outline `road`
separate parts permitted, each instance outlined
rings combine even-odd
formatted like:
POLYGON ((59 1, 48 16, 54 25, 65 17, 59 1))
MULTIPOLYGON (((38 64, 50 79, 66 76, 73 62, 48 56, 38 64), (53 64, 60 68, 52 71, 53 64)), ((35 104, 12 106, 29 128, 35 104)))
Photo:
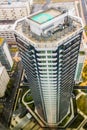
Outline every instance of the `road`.
POLYGON ((11 95, 10 100, 11 98, 10 102, 11 100, 11 106, 8 106, 9 111, 10 110, 10 114, 8 122, 9 122, 10 125, 10 122, 12 115, 14 107, 14 106, 16 99, 18 91, 20 81, 23 69, 21 66, 21 63, 19 63, 18 66, 18 71, 15 75, 15 81, 14 88, 11 95), (10 108, 11 109, 9 109, 9 108, 10 108))
POLYGON ((15 74, 13 76, 15 80, 15 82, 12 89, 11 95, 7 97, 6 101, 4 105, 4 109, 3 114, 1 120, 3 124, 7 127, 10 125, 11 118, 13 113, 14 106, 16 99, 18 91, 20 80, 22 74, 22 70, 23 70, 21 67, 20 62, 18 65, 18 71, 13 73, 15 74))
POLYGON ((87 123, 87 119, 86 119, 84 120, 83 120, 77 129, 78 130, 82 130, 82 126, 83 126, 87 123))
MULTIPOLYGON (((76 9, 76 13, 78 17, 81 17, 83 21, 83 26, 85 26, 87 21, 85 21, 85 16, 84 16, 83 8, 86 8, 84 10, 86 13, 85 14, 86 15, 86 20, 87 20, 87 0, 78 0, 78 1, 75 1, 75 9, 76 9), (80 4, 80 8, 78 8, 78 4, 80 4), (80 14, 79 14, 79 11, 80 11, 80 14), (86 2, 86 4, 85 3, 86 2), (81 15, 81 16, 80 15, 81 15)), ((87 37, 85 33, 85 31, 83 31, 83 40, 82 40, 82 43, 83 43, 86 52, 87 51, 87 37)))
POLYGON ((15 112, 16 108, 18 101, 20 94, 22 90, 23 89, 19 88, 18 93, 16 99, 14 106, 14 110, 15 112))

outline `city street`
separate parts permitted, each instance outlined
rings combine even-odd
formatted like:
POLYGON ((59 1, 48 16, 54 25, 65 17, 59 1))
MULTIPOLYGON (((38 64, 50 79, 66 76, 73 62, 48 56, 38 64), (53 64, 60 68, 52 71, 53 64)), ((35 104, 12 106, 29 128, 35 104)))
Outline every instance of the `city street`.
POLYGON ((15 83, 13 85, 12 91, 10 96, 9 97, 8 96, 4 105, 4 110, 2 115, 3 115, 1 119, 3 124, 7 127, 11 124, 10 123, 13 111, 14 107, 14 105, 18 91, 20 80, 22 72, 22 68, 20 64, 19 62, 18 67, 18 72, 14 72, 13 76, 15 79, 15 83))

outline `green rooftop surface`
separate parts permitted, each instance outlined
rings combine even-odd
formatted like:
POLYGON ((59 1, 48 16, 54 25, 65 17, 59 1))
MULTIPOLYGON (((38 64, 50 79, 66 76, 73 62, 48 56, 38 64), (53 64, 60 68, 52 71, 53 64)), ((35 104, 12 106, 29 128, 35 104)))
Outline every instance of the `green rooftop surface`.
POLYGON ((32 20, 37 22, 41 24, 54 18, 53 17, 53 16, 49 14, 45 13, 39 13, 41 14, 36 15, 31 18, 32 20))

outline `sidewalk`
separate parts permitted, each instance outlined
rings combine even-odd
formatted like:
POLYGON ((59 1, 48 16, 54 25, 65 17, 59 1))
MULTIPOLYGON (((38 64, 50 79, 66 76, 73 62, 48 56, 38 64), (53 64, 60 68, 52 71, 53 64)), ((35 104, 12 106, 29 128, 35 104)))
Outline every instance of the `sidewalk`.
POLYGON ((77 111, 86 119, 87 119, 87 117, 78 107, 77 111))
POLYGON ((83 127, 87 121, 87 118, 83 120, 77 129, 78 130, 85 130, 81 127, 83 127))

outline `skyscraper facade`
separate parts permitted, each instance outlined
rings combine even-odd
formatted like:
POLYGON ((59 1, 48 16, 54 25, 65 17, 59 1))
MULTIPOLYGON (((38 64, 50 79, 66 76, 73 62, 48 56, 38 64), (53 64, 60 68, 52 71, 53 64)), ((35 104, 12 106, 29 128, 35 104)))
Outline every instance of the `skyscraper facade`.
POLYGON ((7 70, 10 70, 13 65, 13 61, 9 50, 8 47, 8 46, 5 40, 3 39, 5 38, 0 38, 0 61, 3 66, 5 66, 7 70))
POLYGON ((15 35, 22 61, 29 83, 32 93, 37 112, 48 124, 56 124, 62 120, 64 119, 68 112, 70 107, 70 100, 72 93, 74 85, 74 79, 76 68, 78 56, 78 54, 80 46, 82 33, 82 27, 80 18, 74 17, 70 15, 66 12, 65 11, 61 11, 61 12, 54 8, 51 8, 45 11, 40 11, 26 18, 24 18, 15 23, 15 35))

